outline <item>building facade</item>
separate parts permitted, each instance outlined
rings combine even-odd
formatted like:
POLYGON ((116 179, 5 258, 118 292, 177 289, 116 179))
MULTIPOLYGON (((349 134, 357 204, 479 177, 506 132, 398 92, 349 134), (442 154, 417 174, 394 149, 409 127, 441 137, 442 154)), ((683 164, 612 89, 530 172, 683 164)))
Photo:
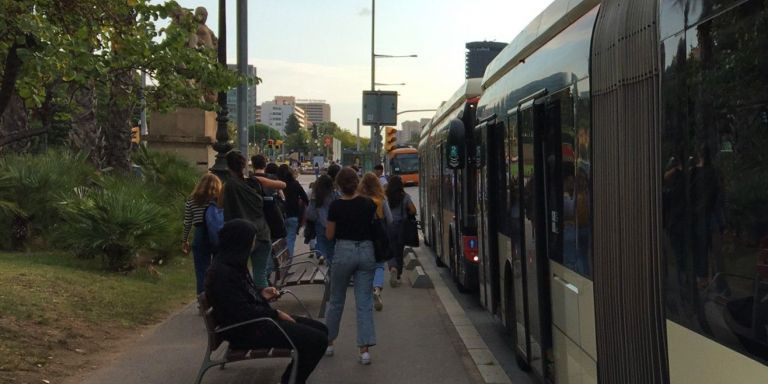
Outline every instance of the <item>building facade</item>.
POLYGON ((307 129, 307 119, 305 111, 301 108, 295 105, 278 103, 274 101, 263 102, 261 106, 261 123, 265 124, 283 133, 285 130, 285 126, 290 115, 295 114, 299 121, 299 124, 302 129, 307 129))
POLYGON ((404 121, 401 125, 401 129, 397 131, 396 135, 397 141, 395 142, 399 145, 413 145, 415 146, 418 142, 418 136, 421 130, 431 119, 427 118, 423 118, 418 121, 414 120, 404 121))
MULTIPOLYGON (((258 116, 257 88, 256 83, 247 87, 247 126, 250 126, 259 121, 258 116)), ((232 88, 227 93, 227 105, 229 113, 228 115, 229 121, 237 124, 238 111, 237 104, 237 88, 232 88)), ((255 77, 257 74, 257 69, 252 65, 248 65, 247 70, 247 76, 255 77)), ((237 65, 228 65, 229 69, 233 71, 237 71, 237 65)))
POLYGON ((324 122, 331 122, 331 109, 329 104, 327 104, 325 100, 297 100, 296 105, 305 111, 307 115, 308 124, 318 124, 324 122))

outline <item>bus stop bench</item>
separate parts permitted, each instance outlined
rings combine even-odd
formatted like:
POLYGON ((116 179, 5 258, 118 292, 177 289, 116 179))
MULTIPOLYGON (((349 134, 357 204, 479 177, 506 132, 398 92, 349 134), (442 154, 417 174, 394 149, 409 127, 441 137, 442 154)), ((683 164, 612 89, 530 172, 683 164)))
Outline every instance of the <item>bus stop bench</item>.
POLYGON ((204 292, 198 296, 198 302, 204 321, 208 337, 208 341, 204 357, 195 383, 200 384, 205 373, 211 368, 218 365, 220 369, 224 369, 226 363, 256 359, 273 358, 292 358, 294 362, 289 380, 289 383, 295 383, 297 373, 298 361, 299 356, 294 344, 290 338, 275 320, 267 317, 254 319, 225 327, 220 327, 216 322, 213 316, 213 309, 209 304, 204 292), (232 349, 227 343, 227 348, 221 357, 216 359, 211 358, 212 353, 218 349, 224 341, 222 333, 231 329, 249 324, 260 322, 269 322, 273 323, 289 342, 292 347, 291 349, 281 349, 273 348, 242 350, 232 349))
POLYGON ((319 312, 318 317, 324 317, 327 302, 329 298, 330 290, 330 283, 327 266, 320 266, 317 260, 318 251, 312 251, 296 254, 291 258, 288 252, 286 239, 279 239, 272 243, 272 254, 275 265, 273 282, 275 287, 282 290, 283 288, 291 286, 315 284, 322 284, 324 288, 322 301, 319 312), (300 260, 297 257, 308 256, 306 259, 300 260))

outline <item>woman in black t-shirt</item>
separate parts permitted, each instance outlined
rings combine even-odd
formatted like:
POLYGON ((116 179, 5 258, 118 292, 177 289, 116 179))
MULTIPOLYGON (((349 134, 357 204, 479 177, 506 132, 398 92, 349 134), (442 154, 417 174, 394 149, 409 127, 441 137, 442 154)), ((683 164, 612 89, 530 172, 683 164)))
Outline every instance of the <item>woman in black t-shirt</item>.
POLYGON ((359 362, 366 365, 371 363, 369 347, 376 344, 373 316, 372 286, 374 273, 376 266, 372 241, 373 237, 372 221, 377 208, 371 199, 357 195, 358 176, 352 168, 344 167, 337 176, 335 180, 343 195, 330 205, 326 229, 326 237, 330 240, 336 239, 331 278, 331 291, 327 317, 327 325, 329 329, 329 344, 325 354, 331 356, 334 350, 333 342, 338 335, 340 322, 350 277, 354 275, 354 288, 357 312, 357 343, 360 351, 359 362))

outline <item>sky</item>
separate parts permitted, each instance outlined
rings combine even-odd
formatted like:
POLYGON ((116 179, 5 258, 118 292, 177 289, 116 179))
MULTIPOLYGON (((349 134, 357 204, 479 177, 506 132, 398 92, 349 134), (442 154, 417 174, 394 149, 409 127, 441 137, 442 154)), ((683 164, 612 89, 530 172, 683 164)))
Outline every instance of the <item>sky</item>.
MULTIPOLYGON (((294 96, 298 99, 322 99, 331 105, 331 119, 343 128, 355 132, 356 121, 362 114, 362 91, 371 89, 371 38, 372 0, 290 0, 274 1, 248 0, 248 63, 255 65, 262 82, 258 87, 257 103, 271 100, 275 95, 294 96)), ((510 42, 530 21, 550 4, 551 0, 379 0, 376 5, 375 53, 390 55, 418 55, 417 58, 376 58, 376 83, 405 83, 405 86, 379 86, 380 90, 395 90, 399 92, 398 110, 435 109, 464 83, 465 43, 473 41, 510 42)), ((227 43, 228 63, 236 63, 236 0, 227 0, 227 43)), ((206 7, 209 14, 207 25, 218 35, 218 0, 176 0, 184 8, 206 7)), ((434 112, 401 114, 398 123, 432 116, 434 112)), ((369 127, 360 126, 361 136, 369 137, 369 127)))

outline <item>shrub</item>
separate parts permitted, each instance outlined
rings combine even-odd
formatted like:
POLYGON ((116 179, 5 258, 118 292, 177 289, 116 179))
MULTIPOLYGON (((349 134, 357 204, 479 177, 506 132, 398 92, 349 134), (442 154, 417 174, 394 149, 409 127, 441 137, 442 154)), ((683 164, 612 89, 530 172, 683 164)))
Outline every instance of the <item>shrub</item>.
POLYGON ((10 155, 0 159, 0 199, 6 209, 0 210, 0 223, 14 226, 10 230, 2 232, 15 234, 22 232, 24 236, 13 240, 22 241, 28 236, 45 235, 48 229, 59 220, 56 207, 61 195, 79 186, 87 185, 96 174, 96 170, 86 162, 86 156, 64 151, 51 150, 41 155, 10 155))
POLYGON ((106 268, 114 271, 131 269, 136 266, 136 255, 140 249, 155 248, 169 238, 169 211, 154 201, 152 191, 137 177, 120 177, 106 176, 96 181, 96 186, 78 188, 60 204, 59 210, 63 221, 56 229, 57 237, 64 246, 82 255, 101 257, 106 268))

